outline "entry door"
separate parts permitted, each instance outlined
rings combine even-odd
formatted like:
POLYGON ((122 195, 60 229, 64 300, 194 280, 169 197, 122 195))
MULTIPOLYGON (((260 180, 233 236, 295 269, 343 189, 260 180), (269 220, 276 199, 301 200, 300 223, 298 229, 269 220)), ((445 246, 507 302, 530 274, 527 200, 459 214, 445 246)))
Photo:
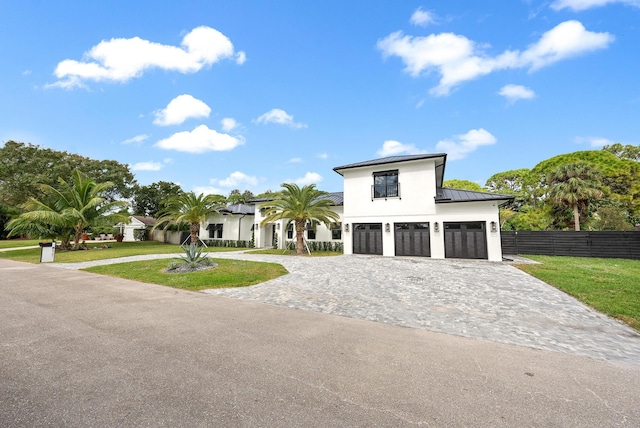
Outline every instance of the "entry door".
POLYGON ((383 254, 382 243, 382 226, 381 222, 376 224, 353 224, 353 254, 366 254, 381 255, 383 254))
POLYGON ((395 223, 394 227, 395 241, 395 256, 415 256, 430 257, 430 244, 429 223, 395 223))
POLYGON ((487 244, 485 226, 485 222, 470 222, 450 223, 444 222, 445 236, 445 258, 452 258, 477 259, 487 259, 487 244))

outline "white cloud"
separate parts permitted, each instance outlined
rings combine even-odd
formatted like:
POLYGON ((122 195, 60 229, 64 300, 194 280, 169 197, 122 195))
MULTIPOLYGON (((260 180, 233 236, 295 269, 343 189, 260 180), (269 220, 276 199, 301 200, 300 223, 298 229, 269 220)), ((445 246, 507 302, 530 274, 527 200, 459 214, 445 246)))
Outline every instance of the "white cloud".
POLYGON ((504 97, 511 103, 513 103, 521 99, 533 99, 536 95, 534 91, 524 86, 520 85, 509 84, 502 87, 498 93, 500 95, 504 97))
POLYGON ((182 94, 171 100, 165 109, 159 110, 154 113, 156 117, 153 123, 160 126, 177 125, 181 124, 189 118, 205 118, 209 116, 211 109, 206 103, 188 94, 182 94))
POLYGON ((579 21, 565 21, 543 34, 537 42, 532 44, 525 50, 506 51, 494 57, 484 54, 481 46, 463 36, 450 33, 431 34, 425 37, 406 36, 401 32, 395 32, 378 41, 377 45, 384 57, 399 56, 405 65, 405 71, 415 78, 434 71, 440 75, 439 84, 430 90, 431 95, 441 96, 448 95, 453 88, 463 83, 499 70, 525 68, 534 71, 564 59, 607 47, 614 40, 614 36, 608 33, 598 33, 587 31, 579 21))
POLYGON ((302 162, 302 159, 298 157, 294 157, 296 158, 292 158, 287 162, 292 163, 298 163, 302 162))
POLYGON ((420 150, 412 144, 404 144, 394 140, 387 140, 377 152, 378 155, 384 157, 396 155, 401 154, 415 154, 420 153, 420 150))
POLYGON ((197 195, 203 194, 206 195, 212 194, 216 195, 224 193, 223 192, 223 191, 219 189, 212 186, 193 186, 192 191, 197 195))
POLYGON ((293 116, 288 114, 284 110, 275 108, 269 111, 270 112, 265 113, 258 117, 255 121, 257 123, 266 124, 273 123, 285 125, 294 128, 305 128, 308 126, 306 124, 295 122, 293 116))
POLYGON ((131 169, 134 171, 158 171, 162 169, 163 165, 162 163, 149 161, 150 162, 139 162, 134 164, 131 169))
POLYGON ((314 172, 307 172, 304 176, 293 180, 284 180, 287 182, 292 182, 299 185, 303 185, 316 184, 322 181, 323 177, 319 174, 314 172))
POLYGON ((481 146, 492 145, 496 143, 496 138, 490 133, 482 128, 479 129, 473 129, 464 134, 455 136, 453 140, 444 140, 437 142, 436 149, 441 152, 447 153, 449 160, 456 160, 464 158, 468 154, 474 151, 481 146))
POLYGON ((328 159, 328 153, 324 152, 323 153, 319 153, 317 156, 318 158, 323 159, 328 159))
POLYGON ((576 137, 575 139, 576 143, 581 144, 587 144, 591 147, 596 148, 600 148, 606 145, 610 145, 616 142, 606 138, 598 137, 594 137, 576 137))
POLYGON ((176 133, 165 139, 159 141, 153 146, 166 150, 173 150, 192 153, 203 153, 209 151, 226 151, 231 150, 244 143, 243 137, 233 137, 227 134, 221 134, 214 130, 210 129, 205 125, 200 125, 192 131, 185 131, 176 133))
POLYGON ((28 69, 24 70, 21 74, 24 76, 27 76, 32 74, 32 71, 28 69))
POLYGON ((231 118, 224 118, 221 120, 222 130, 226 132, 227 132, 231 131, 236 128, 238 124, 235 119, 231 118))
POLYGON ((423 10, 422 8, 418 8, 412 15, 410 19, 410 23, 414 25, 419 26, 425 27, 436 22, 436 17, 432 12, 423 10))
MULTIPOLYGON (((156 68, 183 73, 194 73, 223 59, 233 57, 234 47, 230 40, 218 30, 205 26, 200 26, 192 30, 184 36, 180 46, 165 45, 136 37, 130 38, 116 38, 101 41, 84 54, 81 61, 66 59, 57 64, 54 74, 59 80, 47 87, 59 87, 68 89, 84 86, 83 81, 99 81, 123 83, 142 76, 146 71, 156 68)), ((245 55, 239 53, 236 62, 245 55)))
POLYGON ((246 61, 246 53, 243 51, 241 51, 237 53, 236 58, 236 63, 239 65, 241 65, 245 63, 246 61))
POLYGON ((149 138, 149 135, 145 134, 140 134, 125 140, 120 143, 123 144, 140 143, 149 138))
POLYGON ((164 166, 168 164, 173 163, 173 158, 166 158, 161 162, 155 162, 151 161, 145 162, 139 162, 133 165, 132 168, 133 171, 157 171, 161 170, 164 166))
POLYGON ((218 183, 217 184, 223 187, 254 186, 258 184, 258 179, 254 176, 249 176, 239 171, 234 171, 227 178, 220 180, 211 179, 212 184, 218 183))
POLYGON ((625 4, 637 7, 640 7, 640 1, 636 0, 556 0, 551 4, 551 8, 555 10, 559 10, 567 8, 571 9, 574 11, 583 11, 592 8, 604 6, 608 4, 618 3, 625 4))

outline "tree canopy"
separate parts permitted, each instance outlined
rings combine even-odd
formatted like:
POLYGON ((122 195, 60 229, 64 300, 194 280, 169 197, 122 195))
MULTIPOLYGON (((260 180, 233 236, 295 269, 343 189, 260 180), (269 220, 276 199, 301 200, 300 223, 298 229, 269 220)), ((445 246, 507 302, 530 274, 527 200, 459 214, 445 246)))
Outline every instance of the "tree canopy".
POLYGON ((130 197, 135 183, 134 175, 130 172, 129 167, 114 160, 96 160, 63 151, 58 151, 31 144, 9 141, 0 150, 0 199, 6 206, 17 207, 31 197, 40 198, 42 194, 39 184, 46 184, 53 187, 59 186, 58 177, 71 177, 73 170, 78 170, 99 183, 110 182, 114 185, 105 190, 104 197, 110 201, 130 197))
POLYGON ((443 182, 443 187, 463 190, 476 191, 481 192, 486 190, 479 184, 468 180, 453 179, 451 180, 447 180, 443 182))
POLYGON ((283 183, 281 191, 271 195, 273 199, 263 205, 265 209, 264 218, 261 224, 264 225, 280 220, 287 220, 294 223, 296 234, 296 253, 301 256, 304 251, 304 245, 303 241, 305 228, 308 223, 313 228, 318 223, 323 223, 329 227, 331 223, 339 221, 339 215, 329 208, 334 204, 331 200, 325 197, 328 193, 315 188, 315 184, 307 185, 300 188, 298 185, 290 183, 283 183))
POLYGON ((142 186, 136 185, 134 188, 132 202, 131 201, 133 215, 156 217, 160 211, 166 207, 166 202, 173 197, 183 193, 182 188, 177 184, 164 181, 159 181, 148 185, 142 186))
POLYGON ((207 195, 201 194, 197 195, 193 192, 184 192, 175 196, 168 200, 164 209, 160 212, 153 230, 161 226, 165 231, 171 225, 178 225, 181 223, 188 223, 190 227, 191 245, 196 245, 198 241, 198 235, 200 228, 200 224, 205 221, 208 215, 218 213, 220 208, 224 206, 225 202, 225 198, 220 195, 207 195))

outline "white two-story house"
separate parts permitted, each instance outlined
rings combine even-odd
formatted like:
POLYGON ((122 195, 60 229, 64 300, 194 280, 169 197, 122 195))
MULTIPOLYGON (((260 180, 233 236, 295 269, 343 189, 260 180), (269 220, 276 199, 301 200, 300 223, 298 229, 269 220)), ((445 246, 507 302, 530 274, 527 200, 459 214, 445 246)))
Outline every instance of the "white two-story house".
POLYGON ((499 222, 499 205, 513 199, 509 196, 442 188, 447 154, 423 154, 419 155, 396 156, 344 165, 333 169, 344 178, 343 237, 345 254, 371 254, 387 256, 418 256, 436 258, 464 258, 502 261, 499 222))
MULTIPOLYGON (((366 254, 388 256, 416 256, 436 258, 458 258, 502 260, 499 224, 499 205, 513 199, 507 195, 442 188, 447 154, 422 154, 420 155, 396 156, 345 165, 333 169, 344 178, 344 192, 329 193, 326 197, 334 202, 333 208, 340 217, 340 221, 328 226, 320 224, 314 229, 310 227, 304 232, 306 241, 343 242, 344 254, 366 254)), ((257 248, 285 248, 287 242, 295 240, 293 225, 284 220, 262 225, 263 213, 261 206, 267 199, 258 199, 247 205, 234 205, 222 210, 220 214, 210 217, 201 227, 201 238, 252 241, 257 248)))

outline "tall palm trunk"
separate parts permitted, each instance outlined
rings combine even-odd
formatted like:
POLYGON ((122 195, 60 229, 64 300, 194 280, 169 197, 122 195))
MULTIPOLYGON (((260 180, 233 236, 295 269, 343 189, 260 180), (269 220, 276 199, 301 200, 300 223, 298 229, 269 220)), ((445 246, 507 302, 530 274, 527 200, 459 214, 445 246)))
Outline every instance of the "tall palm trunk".
POLYGON ((295 222, 296 232, 296 254, 301 256, 304 252, 304 232, 305 222, 301 221, 297 221, 295 222))
POLYGON ((574 225, 575 232, 576 231, 580 231, 579 214, 579 212, 577 204, 575 205, 573 205, 574 225))
POLYGON ((198 241, 199 240, 198 235, 200 228, 200 223, 195 222, 191 222, 193 223, 190 223, 190 240, 191 245, 197 245, 198 241))

